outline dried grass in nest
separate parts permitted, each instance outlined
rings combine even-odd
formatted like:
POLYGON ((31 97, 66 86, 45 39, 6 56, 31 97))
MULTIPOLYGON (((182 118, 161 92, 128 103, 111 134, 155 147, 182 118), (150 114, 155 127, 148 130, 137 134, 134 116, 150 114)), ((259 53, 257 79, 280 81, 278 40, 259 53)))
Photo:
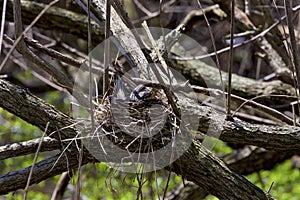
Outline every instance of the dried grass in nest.
POLYGON ((116 100, 113 104, 108 96, 101 105, 100 103, 96 109, 95 116, 97 125, 102 127, 97 129, 100 130, 98 134, 104 134, 108 139, 121 148, 131 152, 137 152, 144 153, 158 149, 161 149, 171 141, 173 136, 177 133, 180 121, 178 120, 173 112, 171 107, 168 103, 168 101, 162 90, 156 90, 156 97, 151 99, 146 99, 142 101, 136 101, 116 100))

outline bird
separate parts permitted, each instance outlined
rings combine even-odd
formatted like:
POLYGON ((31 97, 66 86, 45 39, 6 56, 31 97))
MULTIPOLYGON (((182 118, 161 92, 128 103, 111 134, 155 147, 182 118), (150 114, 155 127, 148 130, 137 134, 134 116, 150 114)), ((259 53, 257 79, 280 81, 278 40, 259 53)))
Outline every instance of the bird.
POLYGON ((157 95, 157 90, 156 90, 152 88, 151 89, 147 87, 143 84, 141 84, 134 88, 134 89, 130 95, 130 100, 133 101, 144 101, 156 99, 157 95))

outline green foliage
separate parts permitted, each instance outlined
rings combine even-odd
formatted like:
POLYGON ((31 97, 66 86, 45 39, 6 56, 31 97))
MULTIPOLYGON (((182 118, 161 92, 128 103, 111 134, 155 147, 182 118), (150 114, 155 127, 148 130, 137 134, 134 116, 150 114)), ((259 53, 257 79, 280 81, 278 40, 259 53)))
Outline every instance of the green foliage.
POLYGON ((217 140, 212 150, 211 151, 216 154, 227 154, 231 152, 232 152, 232 148, 229 147, 226 143, 221 141, 222 140, 217 140))
MULTIPOLYGON (((257 186, 261 188, 265 191, 268 191, 273 182, 274 182, 272 187, 270 193, 275 199, 284 200, 299 200, 300 194, 300 171, 297 169, 293 169, 291 165, 291 161, 288 160, 281 164, 280 164, 271 171, 263 170, 257 174, 252 174, 247 176, 248 180, 255 184, 257 186)), ((215 200, 219 198, 210 195, 205 198, 207 200, 215 200)))
POLYGON ((70 111, 70 105, 71 97, 66 95, 65 93, 58 91, 50 91, 52 92, 48 92, 43 95, 43 99, 48 103, 55 106, 55 108, 63 112, 68 114, 70 111))
POLYGON ((268 191, 273 181, 274 183, 270 192, 272 196, 273 196, 277 199, 284 200, 298 200, 300 196, 300 171, 297 169, 293 169, 291 165, 291 162, 292 161, 288 160, 283 163, 279 165, 274 169, 270 171, 268 171, 264 170, 260 172, 260 175, 256 174, 253 174, 248 176, 249 180, 255 184, 259 187, 266 191, 268 191))
MULTIPOLYGON (((285 161, 285 162, 278 165, 272 170, 263 170, 257 174, 252 174, 246 177, 250 181, 265 191, 268 191, 273 182, 274 182, 270 192, 273 197, 277 199, 284 200, 299 200, 300 194, 300 171, 297 169, 293 169, 290 160, 285 161)), ((230 153, 232 149, 226 145, 227 144, 221 141, 218 141, 212 150, 216 154, 222 153, 222 154, 226 153, 230 153)), ((207 200, 215 200, 219 198, 210 195, 205 198, 207 200)))
POLYGON ((35 138, 41 136, 39 129, 34 126, 31 125, 19 118, 6 111, 1 108, 0 109, 0 118, 1 124, 0 128, 1 138, 1 142, 0 140, 1 145, 7 144, 15 142, 24 141, 35 138))

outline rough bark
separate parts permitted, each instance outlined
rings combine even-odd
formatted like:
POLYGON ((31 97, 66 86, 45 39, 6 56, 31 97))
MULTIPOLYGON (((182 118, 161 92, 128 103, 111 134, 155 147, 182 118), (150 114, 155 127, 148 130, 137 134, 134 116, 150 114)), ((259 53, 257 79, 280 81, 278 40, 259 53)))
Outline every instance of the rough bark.
POLYGON ((247 181, 246 179, 239 175, 231 172, 229 168, 220 160, 216 158, 201 145, 193 143, 190 149, 173 164, 170 167, 171 170, 181 175, 188 180, 193 182, 210 193, 213 194, 221 199, 255 199, 259 200, 266 199, 273 199, 257 187, 247 181), (208 184, 206 183, 215 180, 219 180, 213 184, 208 184), (229 189, 231 188, 236 188, 233 190, 229 189), (193 162, 189 161, 193 160, 193 162))
MULTIPOLYGON (((79 157, 79 152, 67 152, 62 155, 60 154, 46 159, 37 163, 34 168, 33 173, 30 180, 30 185, 38 183, 56 175, 58 175, 66 171, 71 172, 71 170, 78 168, 79 162, 78 155, 79 157)), ((31 166, 20 170, 14 171, 4 175, 0 177, 0 185, 1 187, 0 192, 0 196, 16 190, 25 188, 31 168, 31 166)), ((88 156, 84 156, 82 162, 82 166, 90 162, 96 161, 92 157, 88 156)))
MULTIPOLYGON (((9 158, 31 154, 35 153, 39 145, 41 139, 35 139, 27 141, 15 143, 13 144, 9 144, 0 147, 0 160, 3 160, 9 158)), ((40 151, 40 152, 47 151, 57 150, 61 148, 61 144, 56 140, 49 137, 46 137, 42 139, 42 141, 40 151)))

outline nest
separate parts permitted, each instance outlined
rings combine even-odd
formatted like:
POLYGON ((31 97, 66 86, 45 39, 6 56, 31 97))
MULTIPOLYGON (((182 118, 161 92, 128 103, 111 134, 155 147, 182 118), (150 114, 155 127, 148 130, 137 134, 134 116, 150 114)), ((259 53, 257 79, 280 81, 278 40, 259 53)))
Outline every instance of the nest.
POLYGON ((105 137, 121 148, 131 152, 149 152, 149 147, 153 151, 162 148, 170 142, 173 136, 177 133, 180 121, 176 117, 172 110, 171 106, 168 104, 168 100, 163 90, 146 87, 142 87, 132 92, 129 99, 118 99, 111 96, 104 99, 103 103, 98 105, 95 113, 95 117, 99 132, 100 135, 105 133, 105 137))

